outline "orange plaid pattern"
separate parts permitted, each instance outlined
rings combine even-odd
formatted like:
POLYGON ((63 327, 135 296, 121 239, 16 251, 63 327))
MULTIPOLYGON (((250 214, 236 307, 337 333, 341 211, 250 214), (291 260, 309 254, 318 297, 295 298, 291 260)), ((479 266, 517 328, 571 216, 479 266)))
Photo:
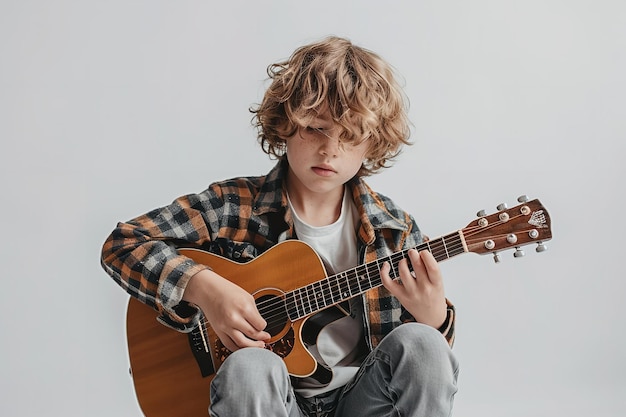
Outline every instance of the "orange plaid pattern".
MULTIPOLYGON (((266 176, 237 178, 214 183, 201 193, 182 196, 169 205, 154 210, 126 222, 120 222, 103 244, 101 263, 106 272, 132 296, 157 310, 162 323, 184 332, 193 329, 200 318, 200 312, 182 301, 184 288, 191 277, 205 267, 178 253, 177 248, 190 247, 202 249, 239 262, 245 262, 259 255, 282 240, 296 238, 290 211, 282 185, 287 171, 287 160, 282 160, 266 176)), ((348 184, 360 216, 358 235, 362 260, 368 262, 404 249, 417 246, 422 240, 422 235, 413 218, 385 196, 375 193, 361 178, 354 178, 348 184)), ((366 321, 370 347, 375 347, 391 330, 413 318, 383 286, 365 293, 366 321)), ((440 330, 451 345, 454 340, 455 310, 448 302, 448 318, 440 330)))

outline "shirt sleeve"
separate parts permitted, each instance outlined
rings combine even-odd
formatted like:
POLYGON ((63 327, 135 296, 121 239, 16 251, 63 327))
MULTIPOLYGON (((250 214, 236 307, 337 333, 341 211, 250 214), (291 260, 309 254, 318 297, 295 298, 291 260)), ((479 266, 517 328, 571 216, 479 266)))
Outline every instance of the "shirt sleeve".
POLYGON ((212 240, 212 232, 217 226, 220 209, 223 205, 220 197, 216 190, 209 189, 202 193, 182 196, 169 205, 149 212, 126 222, 120 222, 106 240, 102 248, 101 261, 104 270, 123 288, 132 296, 155 309, 159 314, 159 320, 165 324, 182 331, 192 330, 201 313, 195 308, 190 309, 182 299, 185 287, 192 276, 207 267, 179 254, 175 248, 182 242, 187 246, 201 246, 212 240))
POLYGON ((455 335, 455 331, 456 311, 454 305, 446 298, 447 308, 447 313, 446 318, 444 322, 438 329, 442 334, 445 338, 450 346, 452 347, 454 343, 455 335))

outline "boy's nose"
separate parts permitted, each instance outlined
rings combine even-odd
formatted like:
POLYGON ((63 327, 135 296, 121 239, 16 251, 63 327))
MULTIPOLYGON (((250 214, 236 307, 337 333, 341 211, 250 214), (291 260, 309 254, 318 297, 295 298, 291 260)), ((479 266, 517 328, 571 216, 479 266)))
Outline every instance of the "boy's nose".
POLYGON ((320 153, 326 156, 336 157, 338 155, 340 148, 339 140, 336 138, 329 136, 331 135, 326 135, 326 140, 322 141, 320 147, 320 153))
POLYGON ((339 133, 334 130, 325 131, 321 129, 317 129, 324 139, 320 141, 320 153, 325 155, 336 156, 340 149, 341 145, 338 137, 339 133))

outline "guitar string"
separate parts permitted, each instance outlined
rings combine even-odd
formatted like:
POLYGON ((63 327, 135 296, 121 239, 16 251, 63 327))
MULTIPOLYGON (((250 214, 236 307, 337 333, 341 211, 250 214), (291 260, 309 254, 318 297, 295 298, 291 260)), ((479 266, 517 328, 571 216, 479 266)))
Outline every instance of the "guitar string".
MULTIPOLYGON (((382 258, 360 266, 351 270, 345 271, 304 287, 299 288, 283 294, 278 294, 270 299, 260 303, 259 311, 266 321, 266 328, 274 328, 280 325, 281 329, 289 322, 291 322, 293 314, 289 312, 295 312, 296 316, 293 320, 310 315, 315 311, 319 311, 361 294, 368 290, 382 285, 382 279, 380 275, 380 262, 390 261, 395 268, 390 274, 398 278, 397 264, 404 256, 408 249, 393 254, 386 258, 382 258), (330 297, 314 297, 313 284, 327 287, 326 291, 330 290, 330 297), (360 269, 362 273, 368 276, 368 285, 364 291, 362 287, 355 279, 360 275, 354 275, 356 269, 360 269), (301 302, 296 301, 296 295, 292 296, 293 301, 287 301, 290 295, 297 291, 301 292, 301 302), (340 275, 346 275, 345 285, 340 284, 336 279, 345 279, 340 275), (329 280, 335 279, 334 286, 329 280), (324 281, 327 281, 325 286, 324 281)), ((448 245, 448 251, 457 254, 464 252, 462 244, 448 245)), ((434 253, 442 256, 447 252, 441 247, 434 253)))
MULTIPOLYGON (((310 284, 273 298, 258 304, 259 310, 268 323, 268 327, 272 327, 279 323, 284 323, 290 316, 289 312, 295 312, 298 318, 303 317, 363 293, 382 284, 382 280, 377 276, 381 269, 375 270, 374 280, 371 279, 368 266, 379 265, 381 261, 385 262, 388 258, 395 270, 393 269, 389 272, 397 278, 399 274, 396 262, 406 257, 407 249, 393 254, 386 258, 382 258, 310 284), (347 279, 347 285, 342 287, 337 281, 334 289, 330 279, 335 279, 344 274, 347 279), (365 291, 356 279, 364 274, 368 276, 369 286, 368 284, 365 291), (293 294, 293 301, 287 301, 290 295, 297 291, 300 293, 301 302, 296 301, 297 296, 293 294), (347 288, 349 295, 344 295, 347 288), (319 296, 320 291, 323 296, 319 296)), ((452 233, 444 237, 422 243, 415 248, 422 246, 427 247, 435 257, 440 257, 442 260, 466 252, 459 237, 458 242, 447 246, 444 238, 457 235, 452 233), (434 249, 429 246, 439 245, 434 249), (441 239, 441 244, 437 241, 441 239)), ((500 221, 492 224, 487 227, 472 227, 465 228, 466 244, 472 245, 477 241, 467 238, 504 223, 500 221)), ((505 236, 503 234, 496 237, 505 236)))
MULTIPOLYGON (((280 311, 281 318, 285 316, 284 311, 296 311, 298 317, 309 315, 314 311, 317 311, 338 303, 348 298, 351 298, 379 285, 383 282, 376 276, 372 286, 372 281, 367 270, 365 272, 370 282, 365 291, 363 291, 361 285, 355 280, 359 275, 350 276, 356 270, 349 270, 344 273, 347 277, 348 281, 346 286, 349 292, 348 296, 343 295, 341 287, 337 282, 335 289, 329 279, 337 277, 335 276, 308 285, 296 290, 305 291, 305 299, 298 304, 294 297, 294 301, 286 301, 286 297, 276 297, 276 299, 271 300, 272 304, 266 307, 277 307, 280 311), (330 293, 322 297, 318 296, 311 298, 312 294, 317 292, 313 285, 319 286, 322 292, 330 293), (300 310, 305 314, 299 314, 300 310)), ((449 252, 455 256, 466 251, 462 244, 446 245, 444 240, 439 244, 437 239, 434 241, 425 242, 421 246, 431 246, 427 244, 433 243, 440 246, 438 251, 430 249, 434 256, 441 255, 445 252, 446 256, 439 256, 444 260, 450 257, 449 252), (443 245, 443 251, 440 249, 443 245)), ((466 244, 472 245, 476 242, 484 242, 484 239, 479 240, 471 239, 471 237, 488 229, 501 225, 505 221, 500 221, 492 224, 487 227, 469 227, 465 228, 466 244)), ((405 251, 401 251, 388 257, 393 266, 395 260, 405 258, 405 251)), ((261 306, 261 310, 267 315, 268 309, 261 306)), ((393 268, 390 272, 397 277, 398 273, 393 268)), ((506 234, 492 236, 495 238, 505 236, 506 234)), ((372 262, 378 264, 381 259, 372 262)), ((516 215, 511 220, 521 215, 516 215)), ((447 236, 455 236, 453 233, 447 236)), ((269 316, 272 320, 275 316, 269 316)), ((387 259, 382 258, 383 262, 387 259)))
MULTIPOLYGON (((380 271, 378 267, 381 261, 386 262, 388 258, 392 265, 406 257, 407 249, 393 254, 388 257, 379 259, 325 279, 274 297, 259 304, 259 311, 266 320, 267 328, 273 328, 280 324, 282 329, 291 319, 289 311, 295 311, 298 318, 304 317, 335 304, 363 293, 382 284, 382 280, 379 275, 380 271), (330 298, 323 297, 320 301, 320 297, 311 298, 311 292, 315 293, 314 285, 320 286, 323 292, 324 281, 327 281, 327 286, 330 291, 330 298), (369 287, 364 291, 358 281, 353 280, 360 275, 349 276, 356 273, 356 269, 362 269, 368 277, 369 287), (293 301, 285 302, 289 295, 296 291, 305 292, 305 299, 298 304, 294 294, 293 301), (342 275, 346 275, 347 280, 343 290, 341 285, 337 281, 335 289, 330 281, 331 278, 338 278, 342 275), (375 265, 374 280, 370 276, 370 271, 375 265), (346 288, 350 292, 348 296, 344 296, 346 288)), ((434 249, 430 248, 435 257, 441 256, 443 260, 448 258, 451 252, 455 256, 466 251, 462 243, 445 246, 435 241, 430 241, 440 246, 434 249), (442 257, 445 252, 446 256, 442 257)), ((392 269, 391 273, 397 277, 399 273, 392 269)), ((469 231, 468 236, 473 235, 469 231)))
MULTIPOLYGON (((370 267, 379 265, 388 259, 392 265, 390 273, 398 277, 399 273, 394 271, 393 267, 398 268, 397 262, 407 257, 408 249, 394 253, 387 257, 381 258, 310 284, 273 297, 258 304, 257 308, 268 324, 268 329, 291 319, 289 311, 297 312, 298 318, 306 316, 350 298, 357 296, 370 289, 380 286, 383 282, 379 275, 380 271, 378 266, 374 271, 374 281, 370 275, 370 267), (355 279, 362 275, 357 274, 361 268, 367 276, 370 285, 364 291, 361 285, 355 279), (331 279, 339 279, 342 275, 346 276, 346 284, 342 287, 339 282, 335 282, 336 289, 331 283, 331 279), (317 296, 310 298, 318 292, 330 291, 330 298, 317 296), (300 292, 300 305, 296 299, 295 291, 300 292), (292 293, 294 301, 286 301, 292 293), (345 296, 346 288, 350 295, 345 296), (319 286, 319 291, 316 291, 315 286, 319 286), (301 316, 300 311, 306 314, 301 316)), ((429 250, 435 258, 441 257, 443 261, 466 251, 460 238, 452 244, 446 244, 445 238, 449 236, 455 236, 456 232, 434 240, 424 242, 415 248, 419 250, 422 247, 429 250)), ((467 246, 483 241, 469 238, 488 229, 501 225, 505 221, 499 221, 484 227, 476 226, 462 229, 467 246)), ((509 221, 521 216, 513 216, 509 221)), ((507 235, 501 234, 496 237, 507 235)))
MULTIPOLYGON (((399 275, 398 264, 399 260, 407 257, 408 249, 393 254, 388 257, 379 259, 302 287, 260 303, 258 307, 260 312, 268 323, 268 328, 277 323, 274 319, 279 318, 282 323, 285 315, 289 316, 289 312, 295 312, 299 317, 309 315, 314 311, 321 310, 362 293, 370 289, 382 285, 382 280, 379 275, 381 262, 389 260, 393 267, 390 272, 396 279, 399 275), (358 278, 364 279, 366 275, 368 281, 365 288, 359 283, 358 278), (345 285, 341 285, 338 279, 343 279, 346 278, 345 285), (318 296, 320 292, 325 293, 323 297, 318 296), (300 302, 296 301, 300 292, 300 302), (268 312, 276 313, 269 316, 268 312), (333 286, 332 279, 336 280, 333 286), (374 278, 370 277, 373 272, 374 278)), ((456 233, 451 233, 446 237, 454 236, 454 242, 445 243, 445 236, 432 241, 424 242, 416 247, 429 248, 435 257, 443 259, 465 252, 462 242, 456 233), (442 242, 437 241, 442 238, 442 242)))
MULTIPOLYGON (((268 323, 268 327, 285 322, 285 316, 290 317, 289 311, 295 312, 298 317, 304 317, 315 311, 321 310, 363 293, 382 284, 382 280, 379 275, 381 262, 390 261, 394 268, 390 272, 394 279, 399 276, 398 265, 399 260, 406 258, 407 249, 388 256, 326 278, 268 300, 259 304, 259 311, 268 323), (365 291, 357 278, 367 276, 365 291), (305 293, 300 296, 301 300, 298 304, 297 295, 289 296, 296 292, 305 293), (344 279, 341 275, 345 275, 345 285, 340 284, 336 279, 344 279), (276 313, 269 316, 269 312, 276 313), (330 281, 334 279, 335 285, 330 281), (319 296, 320 291, 324 296, 319 296), (370 277, 373 272, 374 278, 370 277), (293 299, 287 302, 288 298, 293 299)), ((464 252, 462 242, 446 245, 435 240, 417 246, 432 246, 439 245, 438 250, 433 250, 434 256, 444 259, 450 256, 450 252, 454 256, 464 252)))
MULTIPOLYGON (((303 317, 361 294, 370 289, 380 286, 382 282, 380 275, 380 264, 389 260, 393 267, 389 274, 398 277, 398 262, 407 256, 408 249, 394 253, 387 257, 381 258, 331 276, 303 287, 297 288, 286 293, 276 294, 273 298, 261 302, 256 306, 267 323, 267 328, 271 328, 280 323, 285 323, 290 320, 289 311, 296 311, 298 318, 303 317), (330 290, 330 297, 325 297, 321 300, 314 296, 314 286, 320 287, 320 290, 330 290), (363 290, 361 285, 355 280, 361 275, 366 275, 370 286, 363 290), (298 304, 296 292, 299 292, 301 300, 298 304), (294 301, 286 301, 291 297, 294 301), (335 280, 334 286, 330 280, 335 280), (343 286, 339 280, 343 280, 343 286)), ((455 243, 445 245, 438 242, 439 238, 432 241, 424 242, 416 247, 430 248, 431 253, 437 258, 447 259, 447 253, 459 254, 465 252, 462 243, 457 236, 455 243)), ((456 232, 449 235, 457 235, 456 232)))

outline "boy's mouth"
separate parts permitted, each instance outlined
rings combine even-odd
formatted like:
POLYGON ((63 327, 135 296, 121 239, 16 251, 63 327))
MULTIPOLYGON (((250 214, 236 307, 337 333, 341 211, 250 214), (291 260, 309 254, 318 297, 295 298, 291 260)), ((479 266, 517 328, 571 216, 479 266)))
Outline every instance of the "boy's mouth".
POLYGON ((323 176, 329 176, 337 172, 330 166, 328 165, 320 165, 318 166, 313 166, 312 169, 316 174, 323 176))

